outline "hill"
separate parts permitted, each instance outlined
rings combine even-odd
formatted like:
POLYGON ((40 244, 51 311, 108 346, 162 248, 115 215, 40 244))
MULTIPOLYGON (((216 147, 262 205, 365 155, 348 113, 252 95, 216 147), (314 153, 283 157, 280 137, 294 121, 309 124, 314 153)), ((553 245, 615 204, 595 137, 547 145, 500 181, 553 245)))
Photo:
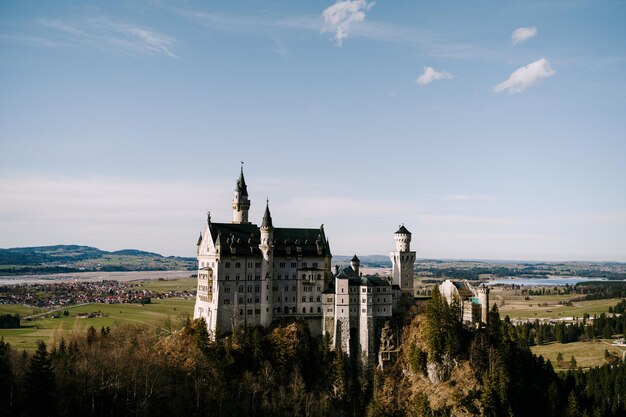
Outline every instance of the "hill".
POLYGON ((174 257, 176 256, 165 257, 159 254, 132 249, 125 249, 111 252, 88 246, 74 245, 56 245, 52 246, 30 247, 0 249, 0 275, 42 274, 72 272, 107 271, 174 270, 194 270, 196 266, 196 258, 174 257))

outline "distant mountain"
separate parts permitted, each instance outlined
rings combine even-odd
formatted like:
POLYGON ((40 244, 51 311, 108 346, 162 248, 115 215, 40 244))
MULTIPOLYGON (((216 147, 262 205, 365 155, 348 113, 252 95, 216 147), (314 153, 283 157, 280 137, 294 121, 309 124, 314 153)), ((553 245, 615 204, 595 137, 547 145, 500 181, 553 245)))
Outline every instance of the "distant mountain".
POLYGON ((87 246, 73 245, 56 245, 48 246, 0 249, 0 275, 40 274, 70 272, 95 271, 126 271, 149 270, 195 270, 197 263, 195 258, 175 257, 176 256, 165 257, 159 254, 132 249, 126 249, 110 252, 87 246))

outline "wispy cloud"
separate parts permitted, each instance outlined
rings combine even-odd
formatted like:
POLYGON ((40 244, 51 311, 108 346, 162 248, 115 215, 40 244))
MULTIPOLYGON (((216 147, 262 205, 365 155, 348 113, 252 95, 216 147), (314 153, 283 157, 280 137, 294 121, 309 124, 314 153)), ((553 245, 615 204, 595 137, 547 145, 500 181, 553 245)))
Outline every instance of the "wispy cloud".
POLYGON ((436 80, 451 79, 456 78, 453 74, 443 71, 438 71, 430 67, 424 67, 423 73, 418 77, 416 82, 421 85, 426 85, 436 80))
POLYGON ((536 27, 522 27, 515 29, 512 33, 511 37, 513 44, 518 44, 523 43, 532 38, 536 36, 538 32, 536 27))
POLYGON ((499 93, 507 90, 510 93, 521 93, 537 83, 543 79, 553 76, 556 72, 551 68, 547 59, 543 58, 518 69, 511 74, 508 79, 497 85, 493 89, 494 92, 499 93))
POLYGON ((99 49, 114 53, 132 56, 161 55, 176 58, 173 52, 174 39, 164 34, 131 23, 114 21, 102 16, 98 16, 69 22, 56 19, 42 18, 34 19, 22 29, 35 32, 35 33, 7 35, 1 37, 6 40, 41 47, 86 47, 99 49))
POLYGON ((322 32, 329 32, 334 33, 334 38, 337 45, 341 46, 344 39, 348 37, 351 26, 355 23, 362 22, 365 18, 365 13, 374 6, 374 2, 369 3, 364 0, 344 0, 339 1, 325 9, 322 14, 325 24, 322 32))

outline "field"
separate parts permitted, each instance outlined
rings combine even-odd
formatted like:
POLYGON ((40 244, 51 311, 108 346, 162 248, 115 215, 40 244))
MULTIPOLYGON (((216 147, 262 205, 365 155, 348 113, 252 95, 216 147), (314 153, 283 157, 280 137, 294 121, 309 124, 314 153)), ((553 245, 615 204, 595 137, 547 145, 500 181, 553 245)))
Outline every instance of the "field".
MULTIPOLYGON (((50 315, 31 321, 22 320, 22 327, 18 329, 0 329, 0 337, 11 344, 13 348, 33 350, 39 340, 49 341, 54 338, 67 337, 73 332, 84 332, 90 325, 97 329, 126 322, 135 323, 142 323, 152 326, 163 328, 179 325, 186 316, 192 315, 195 300, 193 298, 187 299, 172 299, 155 300, 150 304, 143 305, 137 304, 88 304, 79 306, 67 307, 69 317, 61 314, 59 318, 54 318, 50 315), (99 312, 103 313, 105 317, 83 318, 77 318, 75 314, 80 312, 85 313, 99 312)), ((3 314, 10 313, 31 314, 34 308, 18 306, 1 306, 3 314)))
POLYGON ((495 289, 491 294, 490 301, 498 305, 499 310, 502 317, 506 315, 513 319, 521 319, 550 318, 554 319, 570 317, 576 317, 581 318, 585 312, 591 315, 604 313, 608 311, 609 307, 613 307, 622 300, 618 298, 575 302, 570 307, 558 302, 565 303, 569 300, 580 295, 575 294, 565 295, 550 295, 532 296, 526 301, 524 296, 515 294, 510 291, 504 291, 500 289, 495 289))
POLYGON ((546 360, 549 359, 556 370, 560 369, 557 363, 557 354, 561 353, 565 362, 568 362, 573 355, 579 368, 587 368, 595 366, 602 366, 605 362, 604 355, 606 350, 620 358, 621 358, 626 347, 616 347, 611 345, 610 341, 597 340, 595 341, 579 342, 563 344, 555 343, 531 347, 532 352, 537 355, 542 355, 546 360))
POLYGON ((195 291, 197 287, 197 282, 196 278, 182 278, 178 279, 150 279, 138 281, 134 281, 131 283, 139 285, 143 289, 160 292, 175 291, 181 291, 185 290, 190 291, 195 291))

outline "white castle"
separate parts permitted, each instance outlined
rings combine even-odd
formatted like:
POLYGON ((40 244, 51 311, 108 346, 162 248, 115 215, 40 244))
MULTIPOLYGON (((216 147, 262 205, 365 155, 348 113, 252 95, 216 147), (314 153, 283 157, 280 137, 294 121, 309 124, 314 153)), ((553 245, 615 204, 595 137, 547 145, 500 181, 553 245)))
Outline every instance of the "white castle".
POLYGON ((373 365, 382 323, 391 316, 402 291, 413 294, 413 267, 416 252, 410 251, 411 233, 402 225, 395 234, 396 250, 389 255, 393 266, 391 279, 361 275, 359 258, 354 256, 349 267, 331 271, 331 250, 322 224, 319 228, 274 228, 268 202, 260 227, 248 221, 250 202, 242 168, 232 201, 233 219, 231 223, 214 223, 208 214, 207 223, 197 242, 198 282, 194 319, 204 317, 210 332, 214 335, 231 332, 241 326, 268 326, 275 320, 293 318, 306 321, 313 336, 329 333, 333 347, 360 358, 361 364, 373 365))

